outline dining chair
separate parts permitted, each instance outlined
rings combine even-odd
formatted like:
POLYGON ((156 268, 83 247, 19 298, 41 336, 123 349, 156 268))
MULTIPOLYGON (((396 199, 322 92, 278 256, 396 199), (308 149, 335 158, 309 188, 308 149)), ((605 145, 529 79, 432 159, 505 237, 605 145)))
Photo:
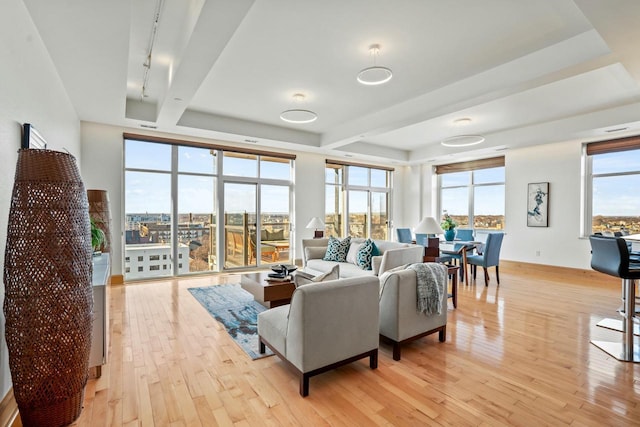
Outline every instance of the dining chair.
POLYGON ((456 234, 454 240, 465 241, 473 241, 474 239, 474 229, 469 229, 457 228, 456 234))
POLYGON ((409 228, 397 228, 396 230, 398 241, 398 242, 403 243, 412 243, 412 236, 411 229, 409 228))
POLYGON ((428 234, 418 233, 416 233, 415 236, 416 244, 424 246, 427 246, 428 244, 428 234))
POLYGON ((485 279, 485 286, 488 286, 489 275, 487 269, 490 267, 495 267, 497 283, 499 284, 499 258, 501 246, 503 240, 504 234, 503 232, 498 232, 494 233, 488 233, 486 241, 482 255, 473 255, 467 256, 467 263, 471 265, 474 280, 476 277, 477 266, 483 267, 485 279))

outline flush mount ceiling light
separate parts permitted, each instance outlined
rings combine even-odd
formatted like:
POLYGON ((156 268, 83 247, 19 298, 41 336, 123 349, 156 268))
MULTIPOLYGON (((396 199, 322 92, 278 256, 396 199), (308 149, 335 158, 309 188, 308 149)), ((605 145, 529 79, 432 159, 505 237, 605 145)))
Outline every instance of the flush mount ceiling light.
POLYGON ((479 144, 485 141, 485 137, 478 135, 461 135, 449 137, 441 141, 441 145, 448 147, 463 147, 475 145, 479 144))
MULTIPOLYGON (((463 147, 476 145, 481 143, 486 139, 480 135, 456 135, 444 139, 441 142, 442 145, 448 147, 463 147)), ((456 128, 460 128, 464 127, 468 125, 472 122, 472 119, 468 117, 464 117, 453 120, 453 123, 456 128)))
MULTIPOLYGON (((304 109, 291 109, 283 111, 280 115, 280 118, 284 121, 290 123, 300 124, 309 123, 315 121, 318 117, 316 113, 312 111, 304 109)), ((302 102, 305 98, 305 94, 297 93, 292 96, 295 102, 302 102)))
POLYGON ((391 69, 381 66, 377 66, 376 61, 380 51, 380 44, 374 44, 369 47, 370 54, 373 58, 374 66, 366 68, 360 71, 357 76, 357 81, 362 84, 367 85, 379 85, 388 82, 393 76, 391 69))

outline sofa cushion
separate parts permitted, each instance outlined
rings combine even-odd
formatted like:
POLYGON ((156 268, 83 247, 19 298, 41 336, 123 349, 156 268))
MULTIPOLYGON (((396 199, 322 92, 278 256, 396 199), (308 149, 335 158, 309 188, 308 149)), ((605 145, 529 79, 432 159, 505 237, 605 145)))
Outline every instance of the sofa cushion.
POLYGON ((351 240, 350 235, 341 240, 331 236, 329 240, 325 255, 323 259, 326 261, 346 262, 346 257, 350 246, 351 240))
POLYGON ((340 278, 348 278, 362 276, 374 275, 373 270, 364 270, 357 266, 352 264, 346 263, 340 263, 340 278))
POLYGON ((306 247, 304 248, 305 254, 305 258, 308 262, 308 260, 317 259, 323 259, 324 256, 326 252, 326 248, 324 247, 306 247))
POLYGON ((278 229, 280 230, 268 231, 267 232, 267 240, 273 241, 280 240, 285 240, 284 233, 284 229, 278 229))

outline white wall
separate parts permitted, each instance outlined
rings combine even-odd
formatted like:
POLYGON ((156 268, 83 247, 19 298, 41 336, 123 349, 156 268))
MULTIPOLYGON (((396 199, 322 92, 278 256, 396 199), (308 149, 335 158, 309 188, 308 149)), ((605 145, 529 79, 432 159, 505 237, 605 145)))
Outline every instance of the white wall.
MULTIPOLYGON (((48 141, 49 148, 57 150, 65 149, 78 158, 80 154, 80 128, 79 121, 45 48, 22 1, 18 0, 2 0, 0 19, 0 149, 2 155, 2 166, 0 170, 0 265, 4 266, 7 224, 16 163, 21 139, 21 125, 26 122, 32 123, 48 141)), ((8 366, 8 353, 4 336, 5 326, 4 316, 0 314, 0 398, 4 396, 11 386, 11 378, 8 366)), ((0 291, 0 298, 4 301, 4 285, 0 291)))
MULTIPOLYGON (((505 199, 506 233, 501 252, 501 259, 522 262, 586 269, 590 269, 590 247, 588 239, 580 238, 581 186, 581 142, 565 142, 537 146, 505 152, 505 162, 506 178, 505 199), (527 184, 537 182, 550 182, 549 215, 549 227, 527 227, 527 184)), ((406 192, 411 196, 404 201, 406 212, 404 218, 406 227, 416 226, 417 215, 409 213, 413 208, 416 212, 419 206, 424 206, 423 216, 430 215, 437 215, 435 181, 430 165, 422 165, 421 168, 413 165, 408 184, 413 190, 406 192), (419 180, 421 184, 421 203, 413 200, 419 180), (421 178, 416 177, 416 170, 420 170, 421 178)))
POLYGON ((508 260, 585 269, 590 269, 590 247, 588 239, 580 238, 581 193, 581 142, 565 142, 507 151, 505 160, 506 172, 506 233, 501 258, 508 260), (527 216, 527 183, 549 182, 549 227, 526 227, 527 216), (536 256, 536 251, 540 251, 540 256, 536 256))

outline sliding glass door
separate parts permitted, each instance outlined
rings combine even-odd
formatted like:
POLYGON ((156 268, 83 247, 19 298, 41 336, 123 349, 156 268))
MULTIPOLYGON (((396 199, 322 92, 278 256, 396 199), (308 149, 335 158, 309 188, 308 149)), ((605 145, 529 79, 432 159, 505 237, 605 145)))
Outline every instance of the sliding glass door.
POLYGON ((256 240, 257 185, 240 183, 224 182, 224 236, 225 258, 224 268, 229 269, 252 266, 256 266, 256 258, 255 254, 256 240))

